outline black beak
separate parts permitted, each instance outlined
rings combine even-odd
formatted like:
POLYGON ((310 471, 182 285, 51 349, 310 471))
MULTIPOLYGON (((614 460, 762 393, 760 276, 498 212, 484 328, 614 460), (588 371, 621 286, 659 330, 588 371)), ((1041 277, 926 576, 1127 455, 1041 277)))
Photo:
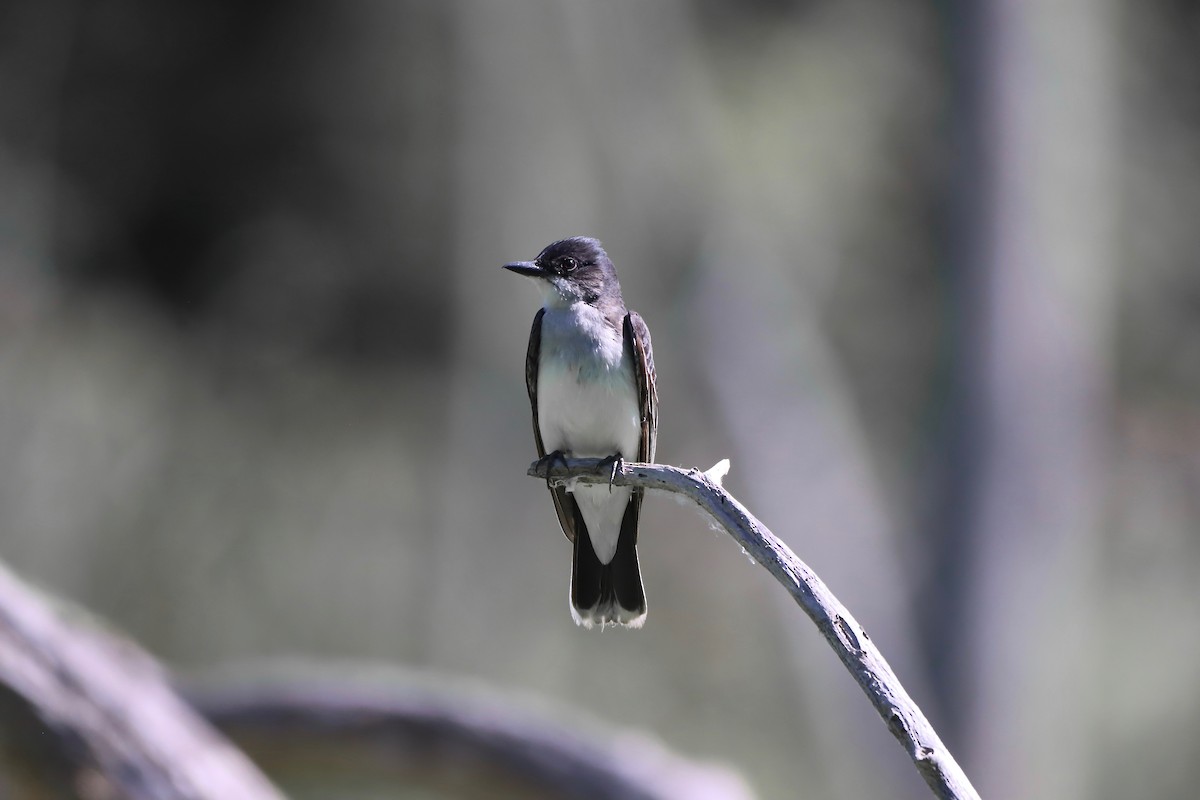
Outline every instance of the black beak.
POLYGON ((514 262, 503 265, 503 268, 524 276, 534 278, 542 278, 546 276, 546 271, 534 262, 514 262))

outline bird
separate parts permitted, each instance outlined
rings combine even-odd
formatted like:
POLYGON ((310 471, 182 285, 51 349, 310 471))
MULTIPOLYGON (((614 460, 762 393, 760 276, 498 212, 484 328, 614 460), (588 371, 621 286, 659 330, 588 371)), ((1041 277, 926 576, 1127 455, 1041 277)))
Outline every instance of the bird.
MULTIPOLYGON (((534 260, 508 263, 503 268, 533 280, 541 291, 544 305, 534 316, 526 357, 526 384, 532 411, 534 439, 540 462, 577 456, 611 459, 614 471, 620 460, 654 461, 658 420, 657 381, 649 331, 641 316, 626 307, 613 263, 597 239, 578 236, 556 241, 544 248, 534 260)), ((641 628, 646 618, 646 599, 636 550, 643 489, 614 486, 576 484, 573 489, 548 485, 561 528, 573 547, 570 593, 571 614, 576 624, 586 628, 614 626, 641 628)))

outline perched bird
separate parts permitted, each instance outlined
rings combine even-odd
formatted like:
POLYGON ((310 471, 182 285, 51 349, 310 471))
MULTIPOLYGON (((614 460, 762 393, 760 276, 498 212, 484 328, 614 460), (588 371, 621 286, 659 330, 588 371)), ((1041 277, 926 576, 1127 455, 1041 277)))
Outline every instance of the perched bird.
MULTIPOLYGON (((578 236, 549 244, 534 261, 508 263, 504 268, 535 280, 545 300, 534 318, 526 357, 526 382, 532 409, 534 437, 539 458, 600 457, 615 459, 654 461, 657 423, 656 377, 649 332, 641 317, 625 307, 614 266, 599 241, 578 236)), ((613 624, 640 628, 646 617, 646 605, 636 549, 643 490, 605 485, 577 485, 573 489, 550 488, 560 525, 573 546, 570 598, 573 619, 585 628, 613 624)))

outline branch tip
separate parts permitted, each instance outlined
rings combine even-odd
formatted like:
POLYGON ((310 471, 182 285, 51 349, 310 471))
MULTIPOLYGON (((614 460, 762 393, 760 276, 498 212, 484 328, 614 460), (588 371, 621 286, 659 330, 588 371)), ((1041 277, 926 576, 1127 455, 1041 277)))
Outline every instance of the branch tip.
POLYGON ((704 473, 705 477, 717 486, 722 486, 723 480, 729 473, 731 464, 730 460, 727 458, 719 461, 706 471, 704 473))

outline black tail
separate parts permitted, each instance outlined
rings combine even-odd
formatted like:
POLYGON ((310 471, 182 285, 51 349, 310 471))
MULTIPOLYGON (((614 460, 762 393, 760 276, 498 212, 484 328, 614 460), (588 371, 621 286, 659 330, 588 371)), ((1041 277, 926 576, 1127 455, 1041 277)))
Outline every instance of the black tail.
POLYGON ((636 551, 637 531, 641 497, 635 495, 627 506, 614 555, 609 564, 601 564, 596 554, 577 506, 573 503, 576 520, 571 583, 572 614, 578 624, 590 629, 595 624, 603 625, 614 624, 640 628, 646 616, 646 603, 636 551))

